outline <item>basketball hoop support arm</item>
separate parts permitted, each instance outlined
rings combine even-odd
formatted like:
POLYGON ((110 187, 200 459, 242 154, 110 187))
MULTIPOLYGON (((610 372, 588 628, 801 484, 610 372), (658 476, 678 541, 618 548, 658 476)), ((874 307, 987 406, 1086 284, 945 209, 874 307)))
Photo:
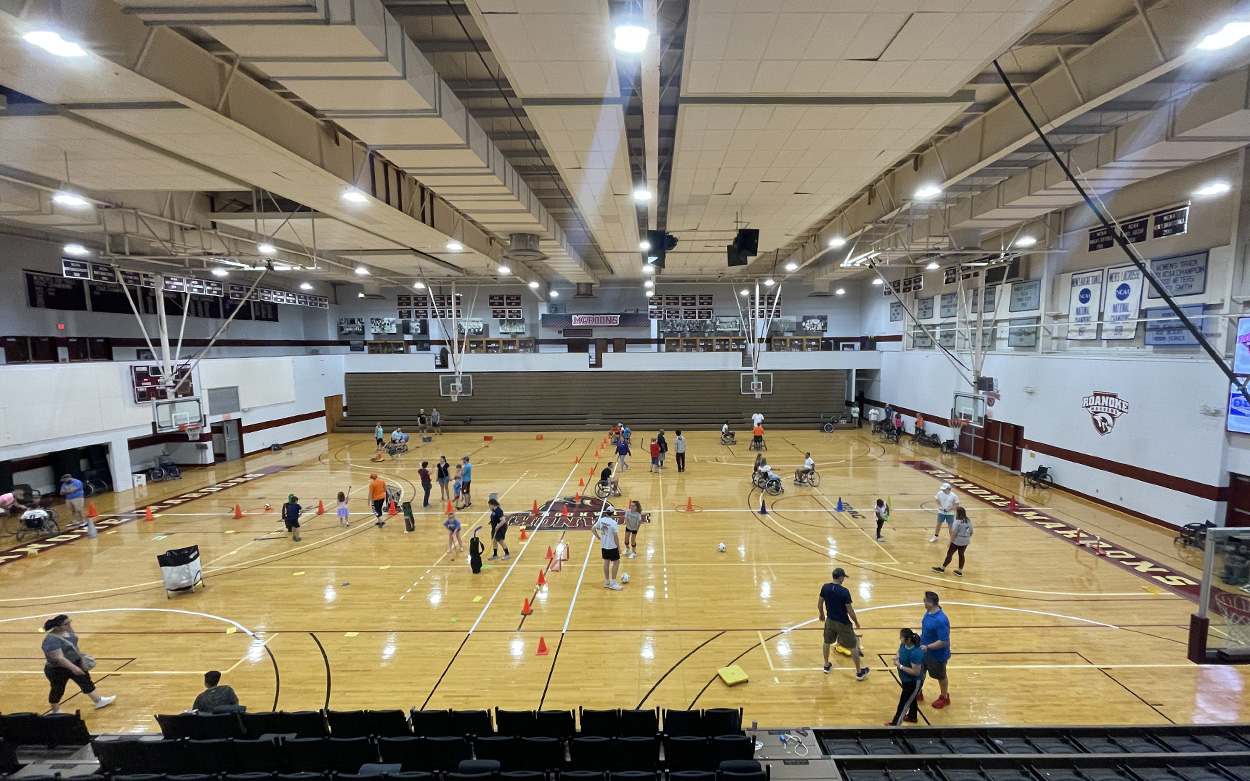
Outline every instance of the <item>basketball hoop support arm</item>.
POLYGON ((928 328, 918 321, 911 310, 882 274, 874 262, 869 261, 869 267, 881 280, 886 290, 890 291, 892 297, 898 301, 903 310, 911 320, 913 324, 920 328, 946 356, 951 365, 965 382, 975 390, 976 386, 976 379, 969 379, 965 372, 967 368, 959 361, 945 348, 940 345, 937 339, 928 328))
POLYGON ((1250 392, 1247 388, 1247 380, 1239 379, 1228 364, 1187 316, 1162 285, 1118 227, 1094 201, 1073 174, 1064 160, 1057 152, 1028 109, 996 59, 993 64, 1001 80, 1031 126, 1067 179, 1075 188, 1091 211, 1105 229, 1111 232, 1116 243, 1168 306, 1177 318, 1249 404, 1250 392))

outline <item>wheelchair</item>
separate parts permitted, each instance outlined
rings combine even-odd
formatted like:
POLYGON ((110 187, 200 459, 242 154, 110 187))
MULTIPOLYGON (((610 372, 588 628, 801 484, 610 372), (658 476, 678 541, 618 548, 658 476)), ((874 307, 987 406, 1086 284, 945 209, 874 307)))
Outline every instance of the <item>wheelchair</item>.
MULTIPOLYGON (((612 495, 613 495, 609 481, 600 479, 597 482, 595 486, 595 495, 601 499, 605 499, 612 495)), ((621 493, 618 489, 614 494, 620 497, 621 493)))
POLYGON ((782 483, 781 478, 775 475, 765 478, 762 473, 757 470, 753 472, 752 481, 754 487, 764 490, 770 495, 776 496, 781 494, 784 490, 782 483))
POLYGON ((802 486, 819 487, 821 480, 820 475, 816 470, 812 470, 804 475, 802 469, 796 469, 793 483, 797 486, 802 486))
POLYGON ((755 451, 767 451, 767 446, 763 437, 753 437, 752 441, 748 449, 755 451))
POLYGON ((1034 488, 1049 488, 1053 486, 1053 478, 1048 467, 1044 466, 1040 466, 1032 471, 1024 473, 1025 482, 1027 487, 1034 488))
POLYGON ((884 441, 892 443, 898 443, 902 432, 899 428, 894 427, 892 423, 883 422, 878 426, 874 426, 874 432, 878 434, 884 441))
POLYGON ((942 446, 942 439, 935 433, 927 433, 920 431, 912 435, 912 441, 913 445, 917 444, 935 448, 942 446))
POLYGON ((1209 521, 1200 523, 1191 523, 1180 528, 1178 536, 1174 539, 1174 543, 1184 548, 1193 548, 1201 550, 1205 549, 1207 534, 1207 530, 1217 525, 1209 521))
POLYGON ((385 452, 393 459, 404 453, 408 453, 408 441, 406 438, 398 440, 392 439, 385 445, 385 452))
POLYGON ((720 439, 720 444, 724 446, 732 446, 737 444, 735 436, 733 432, 729 432, 728 434, 722 433, 720 439))
POLYGON ((18 543, 29 540, 58 535, 60 531, 57 514, 53 509, 42 507, 35 507, 22 514, 16 535, 18 543))

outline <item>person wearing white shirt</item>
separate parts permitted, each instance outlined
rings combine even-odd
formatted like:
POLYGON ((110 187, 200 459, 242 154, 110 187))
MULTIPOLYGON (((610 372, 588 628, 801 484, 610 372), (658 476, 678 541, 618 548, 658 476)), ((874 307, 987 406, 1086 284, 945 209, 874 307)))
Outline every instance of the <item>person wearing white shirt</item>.
POLYGON ((937 542, 943 524, 952 525, 955 519, 955 509, 959 504, 958 496, 953 493, 951 483, 943 483, 940 490, 935 496, 939 509, 937 515, 937 522, 934 533, 929 542, 937 542))
POLYGON ((883 419, 883 411, 878 407, 874 407, 869 410, 868 419, 871 423, 875 424, 883 419))
POLYGON ((775 482, 780 483, 780 478, 772 472, 771 466, 761 456, 758 460, 756 469, 763 477, 765 484, 775 482))
POLYGON ((600 541, 605 579, 604 587, 611 590, 622 590, 622 586, 617 581, 617 575, 619 570, 620 552, 618 540, 618 528, 615 518, 602 515, 592 528, 592 533, 600 541))
POLYGON ((757 412, 752 415, 753 428, 761 425, 765 417, 760 413, 757 412))
POLYGON ((728 421, 725 421, 721 430, 721 444, 723 445, 736 444, 734 433, 730 430, 728 421))
POLYGON ((856 404, 852 404, 849 411, 852 419, 852 421, 857 429, 860 427, 860 407, 856 404))
POLYGON ((815 464, 814 460, 811 456, 810 451, 805 454, 805 459, 802 467, 796 471, 795 480, 796 484, 799 483, 813 472, 815 464))

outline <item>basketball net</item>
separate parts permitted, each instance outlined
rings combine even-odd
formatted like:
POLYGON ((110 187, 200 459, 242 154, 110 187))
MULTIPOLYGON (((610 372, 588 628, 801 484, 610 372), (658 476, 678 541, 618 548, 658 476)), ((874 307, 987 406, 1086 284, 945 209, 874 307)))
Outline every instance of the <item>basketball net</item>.
POLYGON ((1225 621, 1225 631, 1230 642, 1230 647, 1245 648, 1250 648, 1250 597, 1221 590, 1216 592, 1213 588, 1211 603, 1215 610, 1225 621))
POLYGON ((751 384, 751 388, 754 394, 755 399, 762 399, 763 391, 763 383, 760 381, 753 381, 751 384))
POLYGON ((460 389, 457 384, 452 384, 450 388, 450 398, 452 402, 457 402, 460 394, 460 389))
POLYGON ((199 440, 203 430, 203 424, 183 424, 180 428, 187 436, 189 441, 197 441, 199 440))

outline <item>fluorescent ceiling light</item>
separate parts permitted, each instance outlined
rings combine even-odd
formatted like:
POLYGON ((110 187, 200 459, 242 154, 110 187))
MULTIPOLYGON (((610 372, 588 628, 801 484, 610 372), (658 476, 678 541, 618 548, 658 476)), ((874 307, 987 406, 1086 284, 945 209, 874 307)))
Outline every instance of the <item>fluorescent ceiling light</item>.
POLYGON ((292 270, 293 266, 286 264, 276 264, 272 267, 274 271, 288 271, 292 270))
POLYGON ((257 251, 262 254, 271 255, 276 253, 276 248, 274 245, 267 243, 261 243, 256 246, 257 251))
POLYGON ((502 275, 506 275, 510 274, 510 268, 506 265, 500 265, 497 270, 498 274, 502 275))
POLYGON ((75 243, 71 243, 63 246, 63 252, 70 255, 77 256, 85 256, 89 254, 89 250, 83 245, 75 243))
POLYGON ((228 276, 229 272, 225 269, 221 268, 213 268, 210 273, 214 276, 219 277, 219 278, 228 276))
POLYGON ((645 50, 650 33, 647 28, 635 25, 625 25, 616 26, 614 33, 614 46, 616 50, 627 53, 639 53, 645 50))
POLYGON ((835 294, 840 296, 845 294, 845 289, 840 287, 835 290, 835 294))
POLYGON ((307 282, 302 282, 299 287, 303 290, 312 290, 313 286, 307 282))
POLYGON ((1037 238, 1032 236, 1021 236, 1015 241, 1015 245, 1021 247, 1030 247, 1037 244, 1037 238))
POLYGON ((364 193, 355 188, 349 188, 342 193, 342 199, 353 203, 366 203, 368 199, 364 193))
POLYGON ((749 294, 749 290, 744 288, 740 291, 740 295, 744 296, 748 296, 749 294))
POLYGON ((445 246, 447 250, 452 251, 459 251, 464 249, 464 245, 458 241, 453 239, 448 241, 445 246))
POLYGON ((769 287, 773 286, 776 282, 771 278, 766 278, 763 282, 764 286, 769 287))
POLYGON ((915 193, 915 197, 919 199, 927 199, 935 197, 942 193, 942 189, 936 185, 930 184, 920 187, 915 193))
POLYGON ((413 286, 416 289, 420 290, 426 288, 426 285, 421 281, 416 281, 413 286))
POLYGON ((655 267, 649 263, 648 264, 644 264, 643 269, 643 273, 655 273, 655 267))
POLYGON ((532 289, 536 289, 539 287, 539 283, 537 280, 533 280, 528 283, 528 286, 532 289))
POLYGON ((553 290, 549 292, 549 296, 552 298, 558 298, 559 296, 558 292, 554 290, 553 290))
POLYGON ((1228 183, 1220 181, 1215 181, 1207 184, 1193 193, 1197 196, 1208 197, 1224 194, 1230 191, 1231 187, 1228 183))
POLYGON ((370 275, 370 271, 366 267, 362 266, 357 266, 355 269, 355 274, 362 276, 366 276, 370 275))
POLYGON ((645 296, 647 297, 651 297, 654 295, 654 291, 650 289, 649 289, 645 291, 645 296))
POLYGON ((89 201, 82 197, 76 194, 68 192, 58 192, 52 196, 52 201, 60 205, 77 208, 87 207, 91 205, 89 201))
POLYGON ((54 55, 62 57, 83 57, 88 54, 79 44, 62 39, 58 33, 50 31, 32 31, 23 35, 23 40, 44 49, 54 55))
POLYGON ((651 245, 649 241, 642 240, 639 245, 640 250, 647 251, 651 249, 651 245))
POLYGON ((878 277, 874 277, 872 280, 872 284, 875 285, 879 285, 883 284, 882 278, 878 277))
POLYGON ((828 245, 832 248, 839 248, 843 246, 847 243, 845 238, 839 236, 835 236, 829 240, 828 245))
POLYGON ((650 201, 652 197, 652 193, 646 188, 638 188, 633 191, 633 197, 635 201, 642 202, 650 201))
POLYGON ((654 286, 654 282, 649 279, 644 281, 644 287, 648 288, 652 288, 654 286))
POLYGON ((1227 24, 1219 31, 1205 37, 1196 47, 1202 50, 1216 50, 1226 48, 1235 44, 1250 35, 1250 22, 1233 22, 1227 24))
POLYGON ((935 261, 931 261, 926 267, 926 270, 936 270, 939 268, 939 264, 935 261))
POLYGON ((798 264, 794 262, 790 262, 785 265, 785 270, 789 272, 795 272, 798 268, 798 264))

